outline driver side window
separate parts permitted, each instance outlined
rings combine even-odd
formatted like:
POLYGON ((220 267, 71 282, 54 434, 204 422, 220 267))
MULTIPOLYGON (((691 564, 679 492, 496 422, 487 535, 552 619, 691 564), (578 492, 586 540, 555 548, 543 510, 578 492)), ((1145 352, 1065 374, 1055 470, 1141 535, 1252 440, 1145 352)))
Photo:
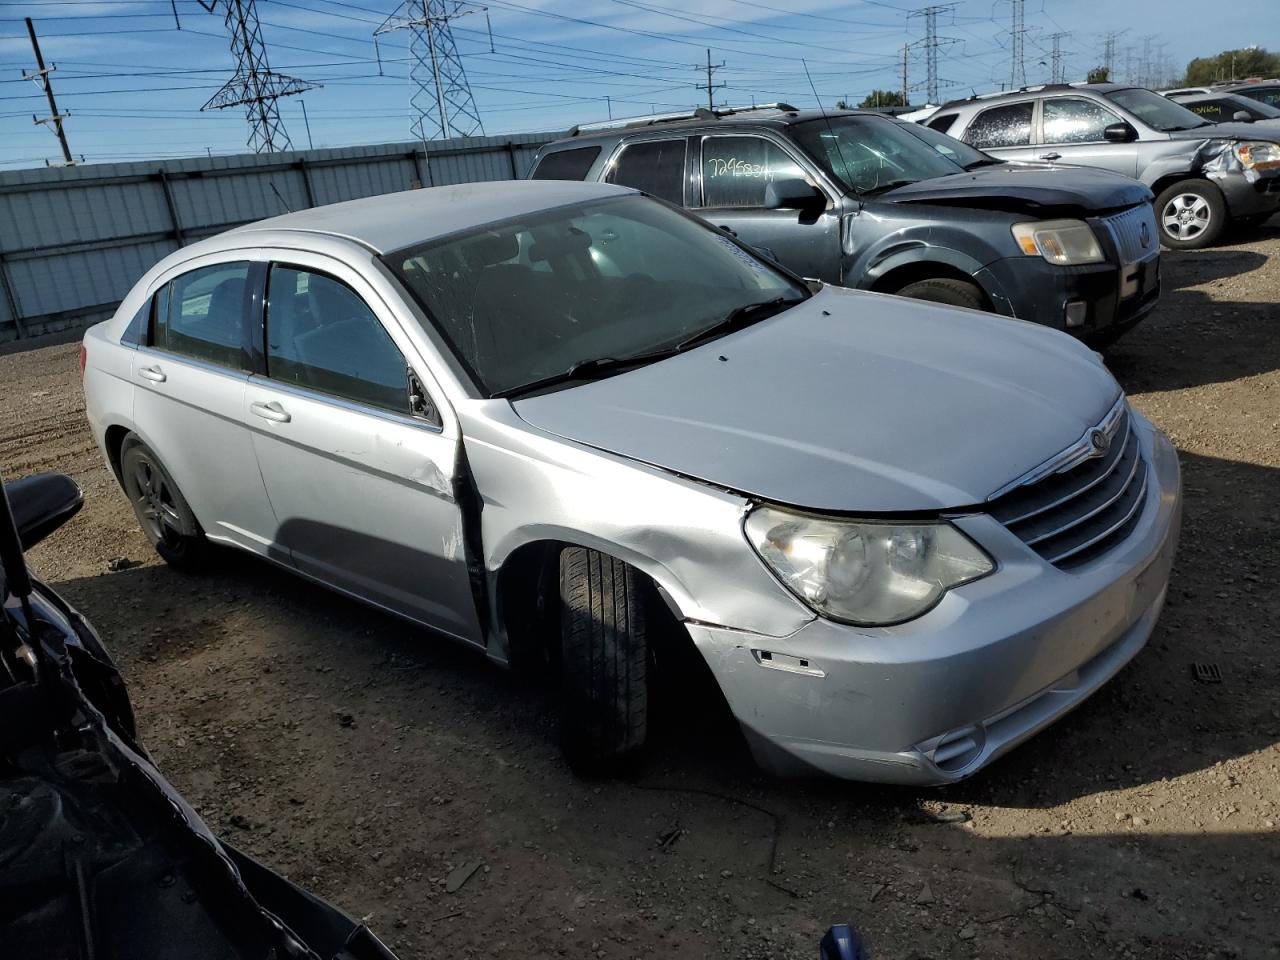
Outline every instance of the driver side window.
POLYGON ((266 308, 266 359, 269 378, 335 397, 409 415, 407 363, 376 316, 354 291, 337 279, 318 272, 276 264, 271 267, 266 308))
POLYGON ((1119 122, 1119 117, 1091 101, 1074 98, 1053 98, 1043 101, 1043 143, 1048 144, 1103 142, 1105 138, 1104 131, 1108 125, 1119 122))

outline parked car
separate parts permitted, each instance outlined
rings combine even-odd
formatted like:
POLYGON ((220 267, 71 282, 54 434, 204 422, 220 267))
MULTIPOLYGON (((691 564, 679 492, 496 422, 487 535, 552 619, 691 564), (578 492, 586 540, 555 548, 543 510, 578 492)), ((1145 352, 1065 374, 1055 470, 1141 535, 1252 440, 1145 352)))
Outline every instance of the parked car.
POLYGON ((1029 87, 1017 91, 973 97, 944 105, 926 124, 1010 161, 1038 159, 1105 168, 1142 180, 1156 196, 1155 207, 1161 241, 1170 248, 1197 249, 1213 243, 1232 220, 1248 225, 1262 222, 1280 208, 1280 131, 1261 129, 1255 124, 1211 123, 1171 100, 1147 89, 1117 84, 1070 84, 1029 87))
POLYGON ((1272 79, 1269 80, 1235 83, 1216 88, 1213 92, 1227 92, 1244 96, 1271 106, 1280 108, 1280 80, 1272 79))
POLYGON ((177 567, 196 568, 214 543, 234 546, 480 649, 500 664, 557 663, 562 680, 564 749, 579 770, 606 770, 645 744, 655 637, 661 632, 703 657, 761 761, 770 768, 894 782, 943 783, 970 775, 1090 696, 1144 645, 1162 605, 1181 512, 1175 449, 1126 399, 1096 353, 1065 334, 977 312, 829 286, 817 290, 691 214, 616 185, 525 181, 435 188, 324 206, 235 229, 168 255, 132 288, 114 317, 85 333, 84 384, 90 428, 159 554, 177 567))
POLYGON ((1280 110, 1265 103, 1236 93, 1219 92, 1215 93, 1190 94, 1174 93, 1166 94, 1170 99, 1180 104, 1211 123, 1236 122, 1250 123, 1257 122, 1264 128, 1275 129, 1280 128, 1280 110))
POLYGON ((999 313, 1064 329, 1101 346, 1138 322, 1155 306, 1159 295, 1158 245, 1148 189, 1130 179, 1100 172, 1008 165, 953 140, 945 151, 922 128, 867 111, 803 112, 785 106, 667 115, 579 127, 567 138, 540 149, 531 178, 601 181, 630 186, 694 212, 806 278, 999 313))
POLYGON ((138 741, 132 709, 120 674, 93 626, 58 594, 28 573, 22 553, 74 516, 83 502, 79 487, 63 474, 41 474, 6 484, 0 495, 0 750, 0 940, 5 958, 97 958, 101 960, 171 957, 249 958, 302 956, 338 960, 395 960, 389 950, 364 926, 219 839, 163 777, 138 741))

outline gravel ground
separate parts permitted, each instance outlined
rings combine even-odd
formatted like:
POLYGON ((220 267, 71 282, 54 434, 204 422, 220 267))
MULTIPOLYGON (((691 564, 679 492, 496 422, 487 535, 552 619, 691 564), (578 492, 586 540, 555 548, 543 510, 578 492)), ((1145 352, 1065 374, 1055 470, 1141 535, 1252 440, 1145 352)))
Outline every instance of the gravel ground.
POLYGON ((402 956, 811 957, 827 924, 854 919, 881 958, 1280 957, 1280 667, 1274 648, 1280 605, 1280 235, 1275 226, 1229 247, 1165 257, 1166 296, 1156 314, 1109 351, 1108 360, 1138 406, 1173 437, 1182 454, 1186 500, 1183 538, 1166 611, 1146 651, 1079 711, 964 785, 929 792, 826 781, 782 782, 757 774, 726 718, 714 707, 684 707, 666 723, 649 766, 632 782, 577 781, 558 757, 552 704, 472 654, 247 558, 232 555, 214 575, 188 579, 158 564, 87 435, 74 344, 0 356, 0 461, 8 478, 50 468, 74 474, 87 492, 82 515, 32 552, 32 565, 95 621, 119 659, 133 693, 144 739, 162 768, 221 835, 368 922, 402 956), (1207 686, 1193 680, 1192 661, 1218 663, 1224 682, 1207 686))

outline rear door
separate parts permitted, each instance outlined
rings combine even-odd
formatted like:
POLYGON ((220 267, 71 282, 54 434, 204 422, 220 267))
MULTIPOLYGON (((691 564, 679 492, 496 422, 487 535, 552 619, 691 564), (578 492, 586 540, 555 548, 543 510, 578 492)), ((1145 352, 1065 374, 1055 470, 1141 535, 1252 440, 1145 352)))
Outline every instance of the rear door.
POLYGON ((981 109, 958 136, 963 141, 1002 159, 1022 162, 1038 160, 1040 154, 1045 153, 1034 142, 1036 103, 1034 98, 1010 103, 1000 103, 981 109))
POLYGON ((830 195, 822 211, 766 208, 764 195, 769 181, 800 178, 816 185, 820 180, 808 171, 806 163, 783 142, 757 134, 717 134, 700 137, 699 180, 700 196, 693 211, 713 225, 734 233, 742 242, 769 251, 779 262, 804 278, 839 284, 841 260, 838 207, 830 195))
POLYGON ((155 292, 148 331, 133 357, 134 419, 138 433, 170 472, 209 539, 236 544, 263 555, 271 555, 276 524, 243 418, 244 392, 254 361, 249 319, 256 310, 257 280, 261 266, 253 250, 200 258, 175 270, 155 292))
POLYGON ((1126 121, 1116 113, 1093 100, 1079 97, 1064 96, 1046 98, 1041 101, 1041 141, 1040 159, 1056 156, 1061 162, 1103 168, 1132 177, 1137 175, 1137 142, 1115 143, 1105 140, 1104 130, 1109 125, 1126 121))
POLYGON ((454 495, 459 432, 451 413, 436 406, 440 392, 420 359, 410 359, 412 350, 392 310, 351 266, 317 253, 269 250, 265 319, 265 375, 250 378, 243 401, 262 476, 279 522, 277 538, 300 572, 460 639, 480 644, 481 633, 467 568, 461 512, 454 495))

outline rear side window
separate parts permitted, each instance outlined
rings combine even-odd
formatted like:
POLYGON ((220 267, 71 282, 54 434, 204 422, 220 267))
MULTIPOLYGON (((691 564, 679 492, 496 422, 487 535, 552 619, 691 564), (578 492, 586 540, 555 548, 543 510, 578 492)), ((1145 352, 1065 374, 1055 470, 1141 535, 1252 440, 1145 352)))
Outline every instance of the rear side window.
POLYGON ((613 163, 606 177, 607 182, 635 188, 675 204, 683 205, 686 155, 686 140, 649 141, 627 144, 613 163))
POLYGON ((789 179, 808 179, 805 170, 777 145, 760 137, 748 136, 708 137, 702 144, 702 206, 707 207, 763 207, 767 183, 789 179))
POLYGON ((585 179, 590 168, 600 153, 600 146, 562 150, 544 155, 531 175, 531 179, 544 180, 563 180, 580 181, 585 179))
POLYGON ((325 274, 274 264, 269 277, 266 320, 267 346, 267 374, 273 379, 343 399, 401 413, 409 414, 407 363, 387 332, 365 302, 345 284, 325 274))
POLYGON ((951 113, 935 117, 928 121, 927 126, 942 133, 946 133, 950 130, 959 114, 951 113))
POLYGON ((1031 131, 1034 103, 1025 102, 994 107, 982 111, 969 126, 961 139, 970 144, 981 149, 1023 146, 1029 145, 1031 141, 1031 131))
POLYGON ((1108 125, 1119 122, 1119 118, 1112 112, 1091 101, 1077 98, 1053 98, 1042 101, 1044 142, 1048 144, 1098 142, 1105 141, 1104 130, 1108 125))
POLYGON ((152 345, 165 351, 238 370, 250 370, 249 356, 245 348, 249 262, 233 262, 204 267, 180 276, 169 284, 157 300, 152 345))

